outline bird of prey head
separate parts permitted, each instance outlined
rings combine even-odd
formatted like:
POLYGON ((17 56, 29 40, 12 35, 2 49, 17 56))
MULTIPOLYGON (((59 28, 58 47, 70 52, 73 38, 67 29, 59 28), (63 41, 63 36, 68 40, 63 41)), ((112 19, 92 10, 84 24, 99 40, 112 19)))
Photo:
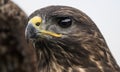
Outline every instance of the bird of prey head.
POLYGON ((26 28, 25 34, 27 40, 32 42, 36 51, 37 58, 39 71, 42 72, 118 72, 119 70, 119 68, 111 54, 111 53, 109 50, 103 37, 93 21, 84 13, 77 9, 71 7, 65 6, 50 6, 43 8, 35 11, 35 12, 30 15, 27 27, 26 28))

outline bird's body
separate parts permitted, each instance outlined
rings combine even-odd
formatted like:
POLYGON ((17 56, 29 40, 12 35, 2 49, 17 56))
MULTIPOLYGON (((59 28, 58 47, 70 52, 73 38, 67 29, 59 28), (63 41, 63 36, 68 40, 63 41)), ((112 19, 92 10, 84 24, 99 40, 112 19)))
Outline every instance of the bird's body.
POLYGON ((113 57, 102 35, 95 24, 87 15, 80 11, 74 8, 65 6, 49 6, 36 11, 29 17, 29 21, 26 30, 26 38, 33 43, 34 46, 36 50, 37 59, 39 72, 120 72, 120 69, 113 57))
POLYGON ((35 66, 34 53, 32 49, 33 49, 32 47, 28 46, 24 36, 24 32, 27 16, 22 9, 13 2, 10 0, 0 0, 0 72, 35 72, 36 70, 35 66))

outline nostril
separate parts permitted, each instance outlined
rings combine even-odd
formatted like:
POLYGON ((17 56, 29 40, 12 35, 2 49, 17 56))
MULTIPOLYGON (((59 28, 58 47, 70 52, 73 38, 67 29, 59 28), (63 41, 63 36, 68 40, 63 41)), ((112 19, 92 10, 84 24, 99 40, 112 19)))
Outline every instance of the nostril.
POLYGON ((40 22, 38 22, 37 21, 36 26, 39 26, 40 24, 40 22))

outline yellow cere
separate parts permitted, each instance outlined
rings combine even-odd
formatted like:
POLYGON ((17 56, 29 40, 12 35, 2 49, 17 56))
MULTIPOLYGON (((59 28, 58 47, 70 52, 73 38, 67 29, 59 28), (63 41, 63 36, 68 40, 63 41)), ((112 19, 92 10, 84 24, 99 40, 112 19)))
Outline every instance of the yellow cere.
POLYGON ((62 37, 62 34, 60 34, 54 33, 49 31, 41 30, 41 33, 49 35, 56 37, 62 37))
POLYGON ((36 16, 32 18, 31 18, 29 22, 30 23, 32 23, 34 27, 38 29, 41 33, 48 35, 50 35, 56 37, 61 37, 62 35, 63 34, 59 34, 52 32, 40 29, 40 26, 38 26, 35 24, 39 22, 40 24, 42 21, 41 17, 37 16, 36 16))
POLYGON ((32 18, 31 18, 29 22, 33 24, 35 26, 37 25, 35 24, 39 22, 40 24, 42 21, 41 17, 37 16, 36 16, 32 18))

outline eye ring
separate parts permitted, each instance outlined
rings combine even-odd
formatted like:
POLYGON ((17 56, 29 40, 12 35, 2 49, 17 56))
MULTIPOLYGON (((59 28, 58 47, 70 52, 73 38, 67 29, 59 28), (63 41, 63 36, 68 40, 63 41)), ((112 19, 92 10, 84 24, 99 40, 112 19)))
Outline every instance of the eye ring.
POLYGON ((58 25, 63 28, 67 28, 71 26, 72 24, 72 19, 69 17, 60 17, 58 21, 58 25))

